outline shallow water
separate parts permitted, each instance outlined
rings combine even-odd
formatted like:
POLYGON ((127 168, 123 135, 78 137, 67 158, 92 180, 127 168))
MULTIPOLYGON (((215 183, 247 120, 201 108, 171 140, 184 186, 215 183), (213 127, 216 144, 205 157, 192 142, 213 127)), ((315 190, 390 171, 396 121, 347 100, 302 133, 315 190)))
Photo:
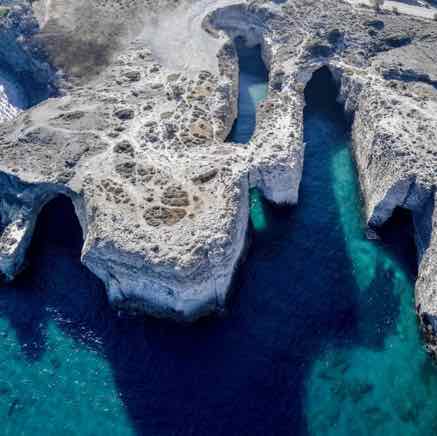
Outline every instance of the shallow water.
MULTIPOLYGON (((0 293, 0 411, 3 435, 81 435, 214 436, 337 434, 433 434, 437 415, 432 399, 437 392, 437 376, 423 350, 414 318, 412 284, 415 263, 409 246, 368 242, 364 237, 355 172, 348 149, 346 127, 338 107, 329 103, 335 98, 323 77, 308 89, 309 108, 305 114, 306 159, 299 206, 280 210, 265 203, 256 191, 252 195, 253 242, 236 281, 236 291, 225 316, 184 326, 162 321, 118 318, 108 305, 102 283, 80 264, 81 232, 69 200, 61 197, 43 210, 31 249, 30 266, 12 285, 3 286, 0 293)), ((251 127, 243 137, 235 135, 232 139, 241 141, 250 136, 254 125, 254 100, 264 97, 267 88, 257 86, 254 95, 250 74, 266 76, 258 59, 244 58, 241 84, 243 100, 248 97, 251 127)))

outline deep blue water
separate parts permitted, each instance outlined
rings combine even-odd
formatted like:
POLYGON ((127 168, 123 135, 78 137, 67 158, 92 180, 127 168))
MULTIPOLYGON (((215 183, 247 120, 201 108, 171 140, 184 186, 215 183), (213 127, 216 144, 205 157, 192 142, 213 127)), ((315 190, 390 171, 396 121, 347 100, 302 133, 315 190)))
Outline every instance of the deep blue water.
MULTIPOLYGON (((420 345, 412 302, 412 281, 415 271, 415 257, 409 241, 404 245, 368 242, 364 238, 356 176, 348 146, 348 128, 340 106, 335 104, 336 89, 326 69, 316 74, 306 90, 305 131, 305 165, 299 205, 292 208, 276 208, 257 199, 252 218, 262 218, 264 231, 253 231, 247 260, 240 269, 226 315, 185 326, 159 320, 118 318, 108 305, 102 283, 80 264, 81 232, 69 200, 61 197, 48 205, 41 214, 29 257, 30 267, 11 285, 3 286, 0 293, 0 413, 4 435, 105 435, 184 436, 273 436, 317 434, 354 435, 381 434, 431 434, 437 408, 428 400, 437 389, 435 373, 420 345)), ((259 49, 254 48, 241 55, 241 97, 248 100, 246 122, 253 132, 255 103, 266 91, 258 86, 267 74, 259 59, 259 49), (257 92, 251 94, 246 88, 256 84, 257 92)), ((398 241, 396 229, 408 226, 408 215, 400 213, 390 226, 393 241, 398 241)), ((251 135, 238 136, 239 125, 230 139, 241 141, 251 135)))

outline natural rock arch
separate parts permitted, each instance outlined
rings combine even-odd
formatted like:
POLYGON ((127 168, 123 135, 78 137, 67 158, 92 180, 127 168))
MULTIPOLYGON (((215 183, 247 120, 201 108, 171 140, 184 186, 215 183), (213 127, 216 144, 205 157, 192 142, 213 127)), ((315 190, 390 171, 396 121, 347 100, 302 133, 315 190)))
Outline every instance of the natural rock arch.
POLYGON ((86 234, 85 214, 80 205, 80 200, 75 198, 67 192, 48 192, 41 188, 35 191, 31 207, 27 208, 19 202, 15 202, 6 196, 0 208, 0 226, 1 230, 0 239, 0 264, 2 271, 1 277, 7 281, 13 280, 16 275, 25 268, 28 261, 28 252, 35 238, 35 234, 39 229, 41 219, 46 222, 48 213, 52 225, 46 226, 46 237, 53 235, 64 235, 64 246, 69 236, 75 236, 67 241, 71 245, 75 245, 78 257, 80 256, 86 234), (55 233, 58 225, 63 228, 61 232, 55 233))

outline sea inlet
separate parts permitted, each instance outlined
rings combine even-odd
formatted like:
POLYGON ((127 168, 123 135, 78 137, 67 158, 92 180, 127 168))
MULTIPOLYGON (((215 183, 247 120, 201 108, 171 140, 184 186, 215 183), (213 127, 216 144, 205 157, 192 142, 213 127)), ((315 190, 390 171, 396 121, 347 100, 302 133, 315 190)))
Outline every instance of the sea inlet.
MULTIPOLYGON (((358 181, 350 149, 349 124, 340 105, 336 103, 337 88, 327 67, 315 72, 305 91, 305 163, 299 205, 282 209, 268 204, 256 190, 251 195, 251 243, 247 258, 237 274, 233 296, 223 317, 202 320, 190 326, 156 320, 121 318, 109 307, 102 283, 79 262, 83 235, 69 199, 60 196, 42 210, 30 250, 27 269, 11 284, 1 286, 0 294, 0 411, 3 435, 118 435, 177 436, 416 435, 437 434, 437 373, 423 349, 414 313, 413 290, 417 259, 411 235, 411 216, 399 209, 381 232, 381 241, 369 241, 365 238, 358 181)), ((268 73, 261 59, 259 47, 248 48, 238 43, 240 59, 240 113, 229 139, 236 142, 247 142, 255 129, 256 103, 267 95, 268 73)))

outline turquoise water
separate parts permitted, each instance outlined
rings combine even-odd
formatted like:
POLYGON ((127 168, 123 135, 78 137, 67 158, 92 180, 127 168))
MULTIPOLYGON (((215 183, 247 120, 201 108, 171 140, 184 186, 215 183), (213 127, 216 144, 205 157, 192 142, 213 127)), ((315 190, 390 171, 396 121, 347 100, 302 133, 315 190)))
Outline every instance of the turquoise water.
MULTIPOLYGON (((338 216, 338 235, 345 243, 345 254, 349 259, 355 285, 358 318, 356 337, 337 341, 333 339, 323 344, 320 354, 315 360, 306 383, 306 415, 310 435, 420 435, 437 433, 437 406, 433 398, 437 393, 437 374, 424 350, 419 333, 414 310, 413 289, 415 266, 410 253, 414 251, 413 243, 403 245, 399 242, 407 239, 406 222, 401 220, 398 233, 386 234, 386 239, 391 239, 391 246, 369 241, 364 238, 357 179, 351 157, 348 138, 334 132, 339 117, 328 120, 333 114, 322 111, 317 114, 307 110, 306 125, 306 137, 311 147, 308 154, 327 146, 319 159, 323 159, 332 180, 332 196, 338 216), (383 307, 393 298, 396 303, 391 309, 383 307), (378 311, 385 312, 381 320, 375 319, 378 311), (331 121, 333 125, 330 132, 328 126, 331 121)), ((397 224, 392 220, 391 224, 394 228, 397 224)), ((305 182, 302 190, 305 196, 305 182)))
MULTIPOLYGON (((412 289, 416 263, 408 237, 401 245, 398 229, 404 235, 409 216, 401 213, 384 232, 385 242, 368 242, 364 237, 357 181, 348 146, 347 126, 335 99, 335 89, 323 70, 308 86, 305 119, 305 165, 299 205, 292 208, 277 208, 265 203, 256 190, 251 198, 252 240, 247 259, 236 276, 235 291, 224 317, 203 320, 191 326, 149 319, 119 318, 107 303, 103 284, 80 264, 81 231, 69 199, 61 197, 49 203, 40 216, 29 256, 30 267, 13 283, 0 288, 0 397, 1 435, 53 435, 244 436, 325 435, 434 434, 437 412, 433 399, 437 391, 437 376, 421 345, 415 320, 412 289)), ((242 56, 240 109, 244 107, 247 125, 235 128, 231 139, 243 142, 253 133, 255 101, 266 95, 265 72, 256 47, 250 56, 242 56), (247 130, 243 138, 234 132, 247 130)))
MULTIPOLYGON (((301 194, 306 197, 298 207, 295 225, 302 227, 297 230, 315 244, 312 249, 329 250, 324 257, 333 257, 350 270, 354 282, 350 290, 355 293, 356 303, 350 310, 357 311, 353 334, 343 331, 336 337, 323 341, 318 355, 311 364, 305 383, 305 414, 308 433, 314 435, 371 435, 375 434, 396 435, 437 434, 437 408, 433 400, 437 387, 436 371, 426 353, 418 330, 414 308, 413 289, 416 270, 411 228, 409 241, 400 244, 398 239, 405 239, 405 231, 409 224, 407 214, 400 212, 400 220, 393 219, 387 226, 393 228, 382 232, 383 243, 365 239, 358 182, 350 150, 347 121, 343 117, 341 108, 335 104, 335 89, 328 91, 325 84, 331 80, 328 71, 321 71, 307 90, 306 95, 308 107, 305 113, 305 139, 307 146, 301 194), (338 238, 338 242, 327 247, 322 232, 338 238), (305 221, 309 221, 312 229, 307 231, 305 221), (320 235, 310 234, 319 229, 320 235)), ((277 225, 273 210, 270 222, 260 193, 254 189, 251 198, 251 220, 255 231, 264 231, 277 225)), ((254 85, 252 92, 257 94, 252 100, 252 108, 266 94, 254 85)), ((315 264, 319 280, 323 283, 324 275, 332 272, 315 264)), ((345 272, 338 273, 338 283, 326 290, 332 292, 345 285, 341 282, 345 272)), ((252 63, 252 71, 260 68, 252 63)))
POLYGON ((100 283, 80 263, 81 232, 77 222, 71 220, 72 211, 62 198, 53 204, 54 208, 65 206, 64 213, 58 212, 51 216, 44 211, 31 247, 30 268, 16 280, 13 285, 3 286, 0 296, 0 412, 2 423, 1 435, 100 435, 107 434, 124 435, 134 434, 121 401, 110 364, 105 358, 100 336, 93 327, 104 313, 100 311, 102 304, 106 310, 100 283), (61 228, 63 223, 68 224, 69 233, 61 228))

